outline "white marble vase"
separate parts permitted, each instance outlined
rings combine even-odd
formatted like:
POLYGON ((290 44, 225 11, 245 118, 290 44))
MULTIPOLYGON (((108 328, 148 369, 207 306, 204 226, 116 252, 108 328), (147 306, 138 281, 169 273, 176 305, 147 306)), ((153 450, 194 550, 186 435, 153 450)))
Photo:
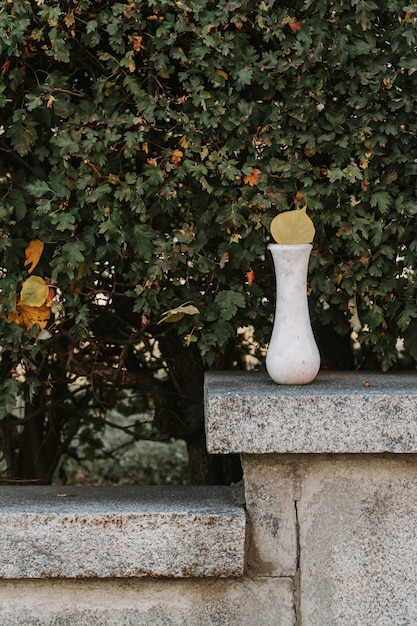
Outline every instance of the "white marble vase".
POLYGON ((301 384, 307 384, 313 381, 317 375, 320 367, 320 354, 312 331, 309 313, 307 295, 307 275, 309 259, 312 248, 311 244, 291 245, 270 244, 268 248, 271 252, 274 263, 277 287, 275 316, 272 334, 266 357, 266 367, 269 375, 275 383, 292 385, 301 384))

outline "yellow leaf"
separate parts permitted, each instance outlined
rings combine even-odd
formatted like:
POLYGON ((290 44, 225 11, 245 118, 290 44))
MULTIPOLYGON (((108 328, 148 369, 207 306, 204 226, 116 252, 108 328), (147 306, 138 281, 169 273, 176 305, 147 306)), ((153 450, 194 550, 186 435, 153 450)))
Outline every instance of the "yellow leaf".
POLYGON ((41 277, 35 276, 31 276, 23 283, 20 295, 20 303, 32 307, 40 307, 44 305, 49 295, 49 287, 41 277))
POLYGON ((184 304, 163 313, 160 320, 158 324, 165 322, 172 323, 180 320, 186 315, 194 315, 200 313, 199 309, 195 306, 190 304, 184 304))
POLYGON ((64 22, 67 27, 68 28, 69 28, 74 25, 75 21, 75 19, 73 11, 70 11, 64 18, 64 22))
POLYGON ((216 70, 215 69, 214 74, 216 74, 221 76, 226 80, 228 80, 228 73, 222 70, 218 70, 220 69, 216 70))
POLYGON ((129 64, 129 72, 132 73, 135 71, 136 67, 134 60, 133 62, 132 60, 129 64))
POLYGON ((248 184, 249 186, 253 186, 257 184, 258 182, 261 171, 260 170, 256 168, 252 168, 251 174, 244 177, 244 184, 248 184))
POLYGON ((55 97, 52 95, 50 95, 47 102, 47 108, 52 108, 53 106, 54 100, 55 102, 55 97))
POLYGON ((278 215, 272 220, 270 229, 273 237, 278 244, 287 245, 307 244, 312 242, 315 234, 315 229, 312 221, 306 213, 306 206, 301 209, 285 212, 278 215))
POLYGON ((42 254, 44 247, 44 245, 42 241, 38 239, 33 239, 35 240, 30 241, 25 251, 25 257, 26 259, 24 265, 31 265, 27 272, 31 273, 34 270, 38 263, 42 254))
POLYGON ((194 343, 198 341, 198 339, 193 333, 195 329, 195 327, 194 327, 192 332, 184 336, 184 340, 187 348, 188 347, 189 347, 191 343, 194 343))

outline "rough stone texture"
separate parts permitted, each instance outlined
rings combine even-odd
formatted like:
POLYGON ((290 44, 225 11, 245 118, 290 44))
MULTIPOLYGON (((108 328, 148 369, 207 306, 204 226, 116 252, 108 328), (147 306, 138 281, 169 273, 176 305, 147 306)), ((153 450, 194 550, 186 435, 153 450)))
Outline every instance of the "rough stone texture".
POLYGON ((300 534, 300 561, 301 575, 300 612, 303 626, 414 626, 417 622, 417 459, 414 455, 384 458, 371 456, 365 457, 314 458, 293 460, 304 473, 301 496, 298 506, 298 515, 300 534))
POLYGON ((353 372, 321 372, 313 383, 303 386, 275 385, 265 373, 250 373, 214 372, 206 376, 206 426, 208 450, 212 453, 247 453, 252 454, 275 453, 372 453, 385 452, 406 453, 417 452, 417 372, 409 373, 400 372, 393 374, 353 372))
POLYGON ((248 533, 247 568, 251 575, 272 576, 295 576, 297 567, 297 543, 295 502, 298 496, 297 483, 293 465, 277 463, 274 455, 262 456, 242 455, 246 496, 246 507, 248 515, 248 533))
POLYGON ((43 578, 164 576, 168 577, 241 576, 244 568, 245 516, 243 508, 234 501, 227 487, 104 487, 100 488, 78 487, 2 487, 0 505, 0 578, 43 578))
POLYGON ((287 579, 242 579, 173 580, 149 579, 93 581, 0 581, 0 625, 5 626, 257 626, 295 626, 295 620, 291 581, 287 579))
POLYGON ((281 576, 284 572, 293 579, 294 602, 297 626, 416 626, 417 617, 417 372, 391 374, 371 373, 323 373, 309 386, 277 386, 262 374, 210 373, 206 380, 206 413, 208 445, 211 452, 242 452, 248 517, 248 572, 253 575, 281 576))
POLYGON ((294 580, 294 601, 299 626, 415 626, 417 622, 417 455, 314 455, 276 455, 242 456, 246 484, 249 530, 248 570, 251 575, 279 576, 286 571, 294 580))

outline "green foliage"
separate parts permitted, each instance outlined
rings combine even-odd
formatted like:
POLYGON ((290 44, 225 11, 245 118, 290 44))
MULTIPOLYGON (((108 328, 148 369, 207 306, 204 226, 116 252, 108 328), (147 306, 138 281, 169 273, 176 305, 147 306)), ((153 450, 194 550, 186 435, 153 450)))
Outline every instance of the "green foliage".
MULTIPOLYGON (((83 375, 93 388, 89 407, 100 401, 99 381, 142 387, 155 400, 168 388, 184 411, 194 404, 186 385, 200 386, 184 371, 231 365, 237 328, 255 325, 255 339, 263 345, 269 338, 274 299, 272 270, 265 254, 271 219, 280 211, 306 205, 317 229, 310 276, 312 317, 345 337, 355 330, 363 359, 387 369, 398 364, 397 339, 403 337, 406 353, 417 358, 416 291, 414 269, 417 246, 417 223, 416 6, 388 0, 382 8, 369 0, 273 2, 269 0, 181 0, 110 2, 106 0, 14 0, 0 6, 0 208, 2 376, 7 389, 0 402, 1 416, 8 414, 19 362, 33 376, 18 387, 28 403, 31 384, 36 386, 34 413, 51 403, 56 389, 83 375), (23 252, 33 238, 46 244, 35 273, 54 284, 58 304, 47 334, 25 333, 7 318, 28 275, 23 252), (188 303, 198 308, 198 315, 186 315, 171 324, 158 325, 161 315, 188 303)), ((53 399, 57 406, 76 400, 68 389, 53 399)), ((174 430, 171 418, 163 417, 166 430, 174 430)))

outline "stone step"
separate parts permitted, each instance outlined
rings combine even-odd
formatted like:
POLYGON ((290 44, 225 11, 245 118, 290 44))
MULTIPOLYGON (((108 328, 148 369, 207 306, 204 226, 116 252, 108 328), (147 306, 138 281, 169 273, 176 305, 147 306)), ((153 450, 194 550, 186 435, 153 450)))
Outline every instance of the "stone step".
POLYGON ((243 507, 234 500, 228 487, 176 487, 63 487, 24 486, 18 487, 2 487, 0 505, 0 579, 62 578, 167 577, 173 578, 242 576, 244 567, 245 515, 243 507))

